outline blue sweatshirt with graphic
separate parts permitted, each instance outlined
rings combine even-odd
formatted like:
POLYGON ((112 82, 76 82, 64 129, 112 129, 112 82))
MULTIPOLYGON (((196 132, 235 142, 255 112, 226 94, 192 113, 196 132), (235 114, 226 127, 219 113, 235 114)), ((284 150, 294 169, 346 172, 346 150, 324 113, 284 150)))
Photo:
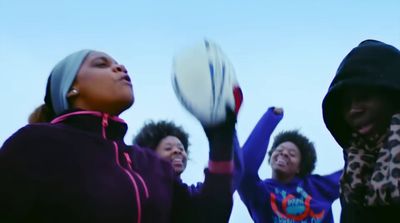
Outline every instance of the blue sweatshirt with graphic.
POLYGON ((296 177, 289 183, 282 183, 274 179, 269 179, 261 180, 258 174, 258 171, 266 155, 270 137, 273 131, 284 115, 278 115, 273 112, 273 108, 269 108, 259 121, 243 146, 243 154, 244 170, 241 182, 238 188, 238 192, 242 200, 245 204, 254 222, 267 223, 265 222, 282 223, 303 223, 334 222, 331 208, 332 204, 339 196, 339 181, 342 171, 337 171, 331 174, 323 176, 317 175, 308 175, 302 178, 296 177))

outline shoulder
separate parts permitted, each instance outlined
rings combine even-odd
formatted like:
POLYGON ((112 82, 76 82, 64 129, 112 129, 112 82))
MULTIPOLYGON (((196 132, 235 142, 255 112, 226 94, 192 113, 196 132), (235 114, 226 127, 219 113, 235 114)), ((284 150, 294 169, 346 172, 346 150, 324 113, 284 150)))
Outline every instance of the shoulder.
POLYGON ((313 184, 317 184, 322 181, 324 181, 326 177, 322 175, 316 174, 310 174, 308 175, 307 175, 301 178, 299 178, 301 181, 306 182, 313 184))
POLYGON ((321 191, 324 191, 328 192, 333 195, 334 198, 337 198, 339 195, 339 183, 341 175, 341 171, 337 171, 333 173, 328 175, 310 175, 304 179, 307 183, 307 184, 321 191))
POLYGON ((13 134, 4 142, 3 147, 6 147, 10 145, 13 145, 22 143, 26 145, 30 145, 28 143, 39 140, 43 140, 44 137, 49 136, 53 131, 53 129, 50 124, 40 123, 42 124, 30 124, 23 127, 18 130, 13 134))
POLYGON ((341 176, 343 172, 342 168, 341 170, 338 170, 329 174, 323 175, 315 174, 311 174, 306 176, 305 179, 308 179, 314 181, 323 181, 325 180, 337 182, 339 181, 341 176))
POLYGON ((55 126, 49 123, 36 123, 34 124, 28 124, 16 131, 11 137, 22 137, 20 136, 26 137, 39 135, 43 133, 44 132, 53 131, 55 126))
POLYGON ((71 134, 68 134, 67 128, 60 125, 56 125, 48 123, 36 123, 34 124, 29 124, 19 129, 6 140, 5 141, 0 150, 0 154, 9 153, 21 153, 21 152, 34 155, 39 151, 53 150, 55 144, 59 145, 65 145, 65 142, 71 142, 70 138, 71 134))
POLYGON ((128 146, 130 147, 129 150, 131 152, 134 157, 138 157, 138 159, 143 160, 146 162, 158 162, 162 165, 169 163, 159 158, 159 156, 153 151, 149 149, 141 147, 137 145, 131 145, 133 146, 128 146))
POLYGON ((282 184, 278 181, 271 178, 269 178, 262 180, 258 181, 256 185, 257 187, 262 189, 263 190, 273 190, 275 188, 282 187, 282 184))
POLYGON ((65 132, 68 128, 64 126, 58 124, 44 123, 36 123, 34 124, 30 124, 26 125, 18 130, 12 135, 10 136, 8 140, 11 140, 23 138, 24 140, 31 139, 40 139, 43 137, 49 138, 50 137, 58 135, 64 135, 59 133, 61 132, 65 132))
POLYGON ((175 176, 172 168, 170 163, 162 159, 153 151, 149 149, 143 148, 136 145, 131 145, 133 146, 129 146, 128 153, 130 153, 132 161, 133 161, 134 165, 135 166, 139 169, 150 169, 163 175, 169 175, 174 177, 175 176))
POLYGON ((55 134, 53 129, 50 124, 30 124, 23 127, 18 130, 5 141, 0 150, 0 161, 2 165, 19 166, 29 165, 29 163, 35 162, 39 162, 43 158, 43 154, 47 154, 47 151, 54 149, 54 147, 51 143, 53 137, 50 135, 55 134))

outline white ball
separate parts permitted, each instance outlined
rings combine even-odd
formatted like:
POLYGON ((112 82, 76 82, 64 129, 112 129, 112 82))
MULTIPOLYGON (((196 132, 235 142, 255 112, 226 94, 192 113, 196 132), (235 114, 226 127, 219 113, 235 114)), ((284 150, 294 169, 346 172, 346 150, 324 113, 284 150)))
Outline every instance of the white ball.
POLYGON ((242 101, 242 95, 239 87, 234 69, 229 60, 218 45, 208 40, 205 40, 201 42, 185 49, 175 55, 173 64, 172 83, 175 93, 181 104, 205 126, 210 126, 215 125, 224 121, 226 117, 226 108, 230 107, 233 111, 238 112, 242 101))

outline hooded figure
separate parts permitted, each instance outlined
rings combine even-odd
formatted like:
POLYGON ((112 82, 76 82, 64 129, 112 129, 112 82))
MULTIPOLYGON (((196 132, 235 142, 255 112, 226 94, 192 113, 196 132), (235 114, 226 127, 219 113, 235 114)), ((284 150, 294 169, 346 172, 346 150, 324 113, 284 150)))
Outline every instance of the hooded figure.
POLYGON ((323 116, 326 126, 343 150, 345 163, 344 173, 341 179, 341 201, 342 205, 341 222, 376 222, 394 217, 400 209, 400 130, 400 112, 398 100, 400 95, 400 51, 392 46, 376 40, 365 40, 352 50, 341 63, 322 103, 323 116))

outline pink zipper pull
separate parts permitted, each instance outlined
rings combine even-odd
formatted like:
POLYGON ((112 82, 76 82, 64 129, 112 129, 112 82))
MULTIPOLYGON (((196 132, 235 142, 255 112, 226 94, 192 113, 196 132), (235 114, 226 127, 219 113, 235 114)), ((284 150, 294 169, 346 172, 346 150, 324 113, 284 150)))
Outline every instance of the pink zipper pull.
POLYGON ((106 128, 108 125, 108 121, 109 115, 106 113, 104 113, 102 119, 102 132, 103 138, 106 138, 106 128))
POLYGON ((133 171, 132 166, 132 162, 129 156, 125 151, 124 154, 124 155, 130 169, 133 171))

